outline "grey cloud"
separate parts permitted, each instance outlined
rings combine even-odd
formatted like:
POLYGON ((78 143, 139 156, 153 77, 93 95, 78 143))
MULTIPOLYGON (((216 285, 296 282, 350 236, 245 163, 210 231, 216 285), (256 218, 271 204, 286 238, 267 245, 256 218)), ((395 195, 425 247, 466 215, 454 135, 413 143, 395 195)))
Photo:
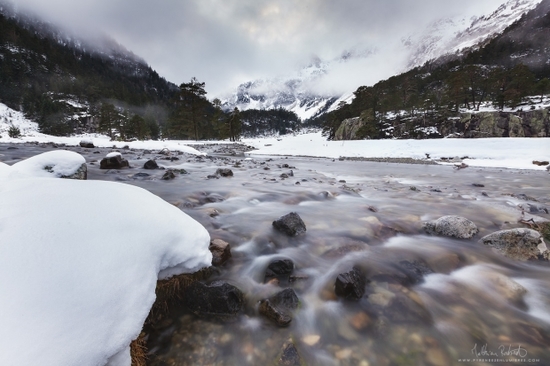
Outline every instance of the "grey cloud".
POLYGON ((357 76, 352 71, 368 69, 362 79, 371 81, 392 71, 386 66, 394 64, 394 60, 383 63, 383 57, 397 57, 398 48, 385 49, 390 45, 394 47, 402 37, 422 27, 433 18, 462 14, 468 17, 497 7, 503 0, 463 0, 459 2, 448 0, 299 0, 248 0, 236 1, 214 0, 79 0, 17 0, 16 4, 22 8, 31 9, 46 19, 83 32, 97 31, 106 33, 148 62, 160 75, 177 84, 187 81, 194 76, 205 82, 209 96, 213 97, 247 80, 283 74, 290 69, 306 64, 313 56, 329 59, 339 56, 345 50, 378 48, 380 57, 363 66, 356 65, 346 70, 340 70, 333 78, 334 85, 348 85, 352 90, 357 87, 357 76))

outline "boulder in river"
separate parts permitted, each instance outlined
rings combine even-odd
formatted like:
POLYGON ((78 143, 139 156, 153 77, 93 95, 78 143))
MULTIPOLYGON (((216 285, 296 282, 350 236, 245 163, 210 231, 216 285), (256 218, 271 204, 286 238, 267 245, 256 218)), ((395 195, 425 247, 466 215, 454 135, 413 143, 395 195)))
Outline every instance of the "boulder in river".
POLYGON ((168 169, 163 175, 161 178, 163 180, 171 180, 175 178, 176 177, 174 171, 170 169, 168 169))
POLYGON ((231 169, 225 168, 220 168, 216 170, 216 175, 223 177, 231 177, 233 176, 233 172, 231 169))
POLYGON ((289 236, 296 236, 306 232, 306 228, 305 224, 299 215, 295 212, 292 212, 283 216, 276 220, 272 222, 273 227, 277 230, 284 233, 289 236))
POLYGON ((79 147, 90 148, 96 148, 91 140, 82 139, 79 144, 81 146, 79 147))
POLYGON ((150 169, 150 170, 154 169, 158 169, 159 167, 155 160, 150 159, 144 164, 143 168, 146 169, 150 169))
POLYGON ((268 298, 261 300, 259 304, 259 312, 279 326, 288 326, 292 319, 290 312, 299 306, 299 300, 293 289, 288 288, 268 298))
POLYGON ((100 161, 100 169, 117 169, 128 168, 129 166, 129 162, 125 159, 122 157, 120 153, 114 152, 115 153, 110 153, 104 158, 100 161))
POLYGON ((522 261, 542 259, 549 260, 550 254, 544 242, 540 233, 534 230, 525 228, 514 228, 516 229, 501 230, 485 236, 479 240, 479 243, 492 247, 507 257, 513 259, 522 261))
POLYGON ((196 315, 203 317, 225 320, 234 318, 242 309, 244 305, 244 295, 238 288, 226 282, 218 281, 212 282, 210 286, 198 281, 191 284, 185 291, 182 303, 184 307, 196 315))
POLYGON ((342 273, 337 276, 335 283, 335 292, 337 296, 342 297, 349 300, 359 300, 363 296, 365 292, 365 288, 367 281, 365 275, 356 267, 348 272, 342 273))
POLYGON ((423 225, 424 230, 429 234, 436 235, 459 238, 460 239, 470 239, 479 232, 478 228, 473 222, 463 217, 450 215, 441 217, 436 220, 425 222, 423 225))

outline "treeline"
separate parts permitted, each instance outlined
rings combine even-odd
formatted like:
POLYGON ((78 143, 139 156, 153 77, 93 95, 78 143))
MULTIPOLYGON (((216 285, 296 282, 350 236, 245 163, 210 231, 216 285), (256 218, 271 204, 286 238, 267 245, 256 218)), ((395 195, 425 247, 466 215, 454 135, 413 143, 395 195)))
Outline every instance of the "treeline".
POLYGON ((69 135, 74 133, 97 132, 107 134, 113 139, 191 139, 198 140, 229 139, 235 141, 242 135, 251 136, 278 133, 282 134, 296 129, 299 123, 298 116, 283 110, 241 112, 237 109, 224 112, 220 99, 209 101, 206 97, 205 84, 194 78, 178 87, 162 78, 151 68, 131 54, 115 45, 108 54, 88 50, 76 41, 66 40, 45 24, 32 20, 11 17, 0 13, 0 101, 12 108, 24 112, 28 118, 37 121, 42 132, 54 135, 69 135))
POLYGON ((241 112, 242 130, 243 137, 250 137, 270 135, 284 135, 299 130, 301 127, 301 120, 294 112, 286 110, 282 108, 266 110, 260 110, 252 109, 241 112))
POLYGON ((362 86, 356 90, 354 99, 350 105, 342 103, 338 109, 309 122, 323 127, 325 135, 331 140, 344 118, 361 117, 363 125, 356 138, 382 138, 386 136, 384 130, 398 125, 404 120, 413 118, 429 125, 434 121, 440 121, 456 115, 460 109, 478 110, 484 104, 492 105, 495 109, 518 108, 523 104, 528 96, 537 96, 541 98, 550 91, 550 66, 547 62, 550 48, 550 1, 545 0, 534 10, 479 50, 470 52, 463 56, 454 55, 427 63, 423 66, 379 82, 372 86, 362 86))

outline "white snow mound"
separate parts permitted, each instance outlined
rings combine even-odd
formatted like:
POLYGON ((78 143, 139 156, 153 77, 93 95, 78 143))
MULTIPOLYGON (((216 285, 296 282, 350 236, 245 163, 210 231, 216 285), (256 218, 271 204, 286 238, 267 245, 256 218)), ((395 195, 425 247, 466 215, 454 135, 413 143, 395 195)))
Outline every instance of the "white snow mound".
MULTIPOLYGON (((64 366, 130 365, 129 343, 139 335, 145 319, 155 299, 156 279, 186 272, 190 273, 210 265, 212 257, 208 249, 210 236, 204 227, 181 211, 158 197, 140 188, 119 183, 30 177, 22 178, 18 175, 4 175, 0 182, 0 321, 1 365, 27 365, 64 366)), ((0 173, 17 169, 16 165, 29 166, 29 170, 41 167, 44 161, 53 161, 49 152, 10 167, 0 162, 0 173)), ((78 161, 64 153, 59 155, 63 163, 78 161)), ((55 165, 62 172, 65 165, 60 163, 55 165)))

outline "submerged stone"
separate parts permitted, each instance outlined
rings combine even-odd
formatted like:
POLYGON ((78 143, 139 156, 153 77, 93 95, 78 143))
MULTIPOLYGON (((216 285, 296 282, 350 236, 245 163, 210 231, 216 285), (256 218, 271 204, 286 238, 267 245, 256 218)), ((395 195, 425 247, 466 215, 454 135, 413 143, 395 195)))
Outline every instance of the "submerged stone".
POLYGON ((274 278, 280 279, 284 279, 288 280, 289 277, 292 273, 294 269, 294 264, 292 260, 288 259, 279 259, 271 262, 268 266, 265 273, 265 277, 264 282, 268 282, 270 280, 274 278))

